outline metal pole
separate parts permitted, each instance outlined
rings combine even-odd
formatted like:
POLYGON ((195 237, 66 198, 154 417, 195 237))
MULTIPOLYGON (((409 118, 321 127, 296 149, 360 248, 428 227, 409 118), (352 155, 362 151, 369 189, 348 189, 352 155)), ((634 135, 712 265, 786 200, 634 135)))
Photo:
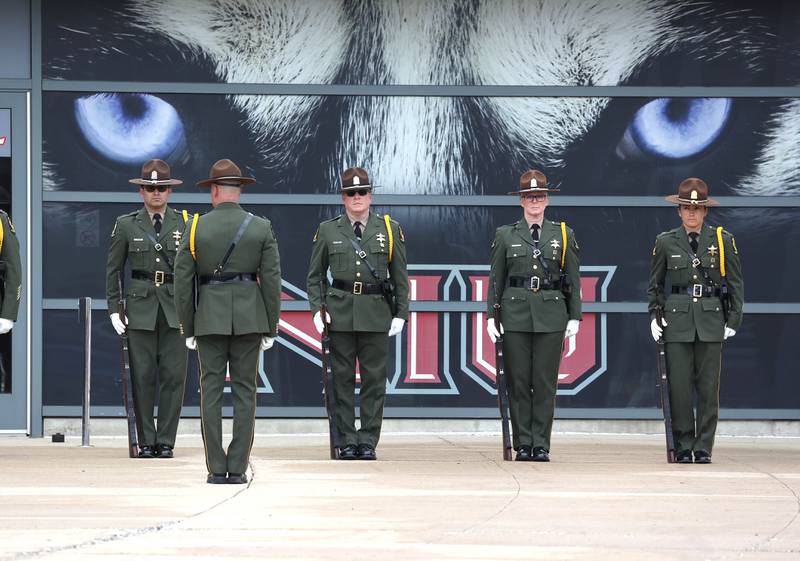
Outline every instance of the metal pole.
POLYGON ((90 447, 90 406, 91 384, 91 353, 92 299, 89 297, 80 298, 80 308, 79 313, 84 324, 84 335, 85 339, 84 346, 85 366, 84 387, 84 391, 82 407, 82 442, 81 447, 90 447))

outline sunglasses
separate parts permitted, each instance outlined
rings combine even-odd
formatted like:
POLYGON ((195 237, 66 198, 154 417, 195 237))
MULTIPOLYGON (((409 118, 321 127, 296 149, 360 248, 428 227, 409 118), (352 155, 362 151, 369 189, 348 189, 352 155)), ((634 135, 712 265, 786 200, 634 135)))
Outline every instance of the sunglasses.
POLYGON ((170 186, 160 185, 144 185, 143 188, 146 192, 151 193, 155 192, 156 190, 160 193, 163 193, 170 189, 170 186))
POLYGON ((541 195, 525 194, 527 195, 522 195, 522 198, 526 200, 538 202, 542 202, 546 200, 547 200, 547 195, 541 195))
POLYGON ((363 197, 372 192, 368 189, 360 189, 358 190, 351 190, 345 191, 346 196, 348 197, 352 197, 356 195, 357 194, 363 197))

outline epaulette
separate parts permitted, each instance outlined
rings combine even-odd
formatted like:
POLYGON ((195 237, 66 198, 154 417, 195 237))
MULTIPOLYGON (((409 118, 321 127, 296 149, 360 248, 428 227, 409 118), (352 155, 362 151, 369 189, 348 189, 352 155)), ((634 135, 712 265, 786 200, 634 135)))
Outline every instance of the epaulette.
POLYGON ((342 216, 342 214, 340 214, 333 218, 323 221, 323 223, 338 221, 342 216))
POLYGON ((116 219, 119 219, 127 217, 135 217, 138 213, 139 211, 137 210, 135 211, 121 215, 116 219))

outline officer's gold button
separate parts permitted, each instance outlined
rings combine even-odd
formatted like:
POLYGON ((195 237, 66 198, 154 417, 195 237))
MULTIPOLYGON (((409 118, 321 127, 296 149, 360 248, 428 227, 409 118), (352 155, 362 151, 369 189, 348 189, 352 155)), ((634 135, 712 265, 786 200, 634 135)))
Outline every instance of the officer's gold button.
POLYGON ((697 298, 693 298, 693 302, 697 302, 698 301, 697 298))

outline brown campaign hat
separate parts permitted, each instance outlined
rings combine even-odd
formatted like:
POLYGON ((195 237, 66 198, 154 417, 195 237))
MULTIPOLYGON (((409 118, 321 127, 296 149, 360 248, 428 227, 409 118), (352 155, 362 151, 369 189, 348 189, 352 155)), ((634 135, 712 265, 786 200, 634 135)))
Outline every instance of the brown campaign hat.
POLYGON ((700 206, 717 205, 718 201, 708 197, 709 190, 707 184, 702 180, 698 178, 687 178, 678 185, 678 194, 665 197, 668 202, 681 205, 696 205, 700 206))
POLYGON ((141 177, 130 179, 130 183, 141 185, 163 185, 174 186, 182 184, 182 180, 174 179, 171 178, 170 168, 168 164, 162 160, 158 159, 152 159, 145 162, 141 169, 141 177))
POLYGON ((374 187, 370 182, 367 171, 361 167, 351 167, 344 170, 341 174, 341 191, 344 192, 359 189, 371 189, 374 187))
POLYGON ((197 182, 196 186, 209 187, 213 184, 228 186, 240 187, 244 185, 255 183, 255 178, 242 176, 240 168, 230 159, 221 159, 214 163, 209 173, 209 178, 197 182))
POLYGON ((544 173, 538 170, 528 170, 520 177, 519 186, 519 190, 508 192, 508 194, 542 193, 555 192, 559 192, 559 189, 549 188, 547 185, 547 179, 544 173))

